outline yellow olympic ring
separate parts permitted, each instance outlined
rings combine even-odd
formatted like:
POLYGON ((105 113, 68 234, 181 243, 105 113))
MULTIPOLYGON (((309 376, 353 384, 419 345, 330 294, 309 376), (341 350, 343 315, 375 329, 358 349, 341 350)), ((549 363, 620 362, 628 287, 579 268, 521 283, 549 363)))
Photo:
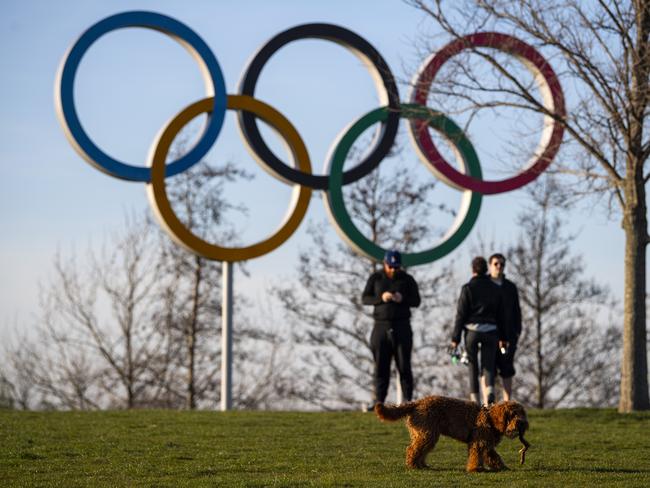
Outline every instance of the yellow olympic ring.
MULTIPOLYGON (((264 240, 250 246, 228 248, 209 243, 192 233, 176 216, 167 197, 165 182, 165 163, 171 144, 178 133, 190 120, 203 113, 211 113, 214 106, 214 97, 209 97, 189 105, 169 122, 160 133, 153 145, 148 160, 151 171, 151 179, 147 186, 147 194, 159 222, 176 242, 191 252, 207 259, 235 262, 254 258, 270 252, 284 243, 299 226, 306 213, 311 196, 311 188, 295 184, 289 209, 279 229, 272 235, 264 240)), ((243 95, 228 95, 226 108, 251 112, 271 126, 286 142, 290 150, 295 167, 306 173, 312 173, 311 163, 305 145, 297 131, 285 117, 270 106, 249 96, 243 95)))

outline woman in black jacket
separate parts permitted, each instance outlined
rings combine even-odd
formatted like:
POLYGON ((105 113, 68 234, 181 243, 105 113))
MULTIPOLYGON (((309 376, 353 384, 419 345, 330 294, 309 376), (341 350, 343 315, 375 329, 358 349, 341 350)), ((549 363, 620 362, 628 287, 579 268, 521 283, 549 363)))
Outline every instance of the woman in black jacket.
POLYGON ((481 372, 485 377, 487 404, 495 403, 494 389, 495 369, 495 362, 497 347, 507 347, 508 339, 504 325, 502 294, 487 274, 487 261, 482 257, 477 257, 472 260, 472 270, 473 276, 469 282, 462 286, 458 301, 455 321, 451 342, 453 349, 459 345, 462 331, 465 331, 465 346, 468 354, 470 373, 470 396, 471 400, 479 403, 479 365, 478 361, 479 345, 481 355, 480 360, 481 372))

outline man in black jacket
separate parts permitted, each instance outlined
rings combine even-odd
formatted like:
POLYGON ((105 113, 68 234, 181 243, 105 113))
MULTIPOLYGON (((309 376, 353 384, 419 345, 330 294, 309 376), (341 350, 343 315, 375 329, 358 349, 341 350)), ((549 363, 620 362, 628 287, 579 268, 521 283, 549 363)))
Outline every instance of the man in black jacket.
POLYGON ((478 359, 479 345, 481 354, 480 363, 486 386, 484 393, 487 405, 495 402, 494 388, 495 362, 497 347, 507 347, 507 336, 504 323, 502 295, 499 288, 495 285, 487 274, 487 261, 482 257, 477 257, 472 260, 472 270, 473 276, 469 282, 463 285, 457 305, 457 309, 451 344, 454 349, 460 344, 461 332, 465 331, 465 345, 468 355, 470 371, 470 396, 471 400, 479 403, 479 368, 478 359))
POLYGON ((375 306, 373 315, 375 322, 370 341, 375 364, 374 373, 374 403, 384 402, 389 387, 391 359, 394 357, 399 374, 404 400, 410 401, 413 393, 413 377, 411 369, 412 331, 410 324, 410 307, 417 307, 421 304, 418 286, 412 276, 401 269, 401 254, 395 250, 386 251, 383 264, 383 270, 373 273, 369 278, 362 295, 362 304, 375 306))
POLYGON ((496 253, 489 257, 490 270, 489 270, 492 281, 500 287, 502 293, 504 309, 505 325, 506 332, 509 341, 509 345, 507 349, 497 351, 496 358, 496 372, 501 376, 503 385, 503 400, 510 400, 512 392, 512 379, 516 372, 514 366, 514 357, 516 350, 518 339, 521 333, 522 328, 521 319, 521 312, 518 293, 516 285, 506 278, 504 273, 506 262, 505 257, 501 253, 496 253))

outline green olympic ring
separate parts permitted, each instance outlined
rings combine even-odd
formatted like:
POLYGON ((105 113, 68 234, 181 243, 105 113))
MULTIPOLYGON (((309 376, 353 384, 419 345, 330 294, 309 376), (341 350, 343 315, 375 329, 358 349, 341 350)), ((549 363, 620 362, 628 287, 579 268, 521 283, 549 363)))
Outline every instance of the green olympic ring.
MULTIPOLYGON (((341 135, 329 160, 329 186, 325 196, 326 208, 333 226, 341 238, 359 253, 371 259, 381 261, 386 250, 364 236, 355 225, 345 207, 342 190, 343 182, 343 168, 348 154, 355 140, 367 129, 376 123, 386 121, 391 109, 386 106, 374 110, 363 116, 341 135)), ((460 244, 470 232, 478 217, 482 199, 482 194, 464 189, 461 206, 454 223, 439 243, 430 249, 419 252, 402 254, 403 266, 410 266, 430 263, 448 254, 460 244)), ((478 158, 472 145, 460 128, 450 119, 419 104, 402 104, 400 116, 406 118, 424 120, 450 142, 456 150, 461 160, 462 172, 476 179, 483 178, 478 158)), ((424 160, 427 167, 431 170, 431 162, 424 160)))

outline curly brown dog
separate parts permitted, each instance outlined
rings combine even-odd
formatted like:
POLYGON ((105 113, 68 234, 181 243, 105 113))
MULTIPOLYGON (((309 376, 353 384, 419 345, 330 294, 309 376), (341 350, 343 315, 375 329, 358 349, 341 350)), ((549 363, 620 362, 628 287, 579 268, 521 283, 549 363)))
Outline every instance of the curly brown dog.
POLYGON ((475 403, 442 396, 430 396, 419 400, 396 406, 380 404, 375 405, 375 412, 381 420, 392 421, 407 417, 406 423, 411 437, 411 442, 406 451, 406 465, 412 468, 425 468, 425 457, 435 446, 441 434, 468 444, 467 472, 482 471, 485 467, 495 471, 508 469, 495 449, 504 434, 511 439, 518 436, 524 446, 520 452, 522 465, 525 458, 525 452, 529 445, 522 436, 528 428, 527 416, 523 405, 513 401, 501 402, 489 407, 481 407, 475 403))

